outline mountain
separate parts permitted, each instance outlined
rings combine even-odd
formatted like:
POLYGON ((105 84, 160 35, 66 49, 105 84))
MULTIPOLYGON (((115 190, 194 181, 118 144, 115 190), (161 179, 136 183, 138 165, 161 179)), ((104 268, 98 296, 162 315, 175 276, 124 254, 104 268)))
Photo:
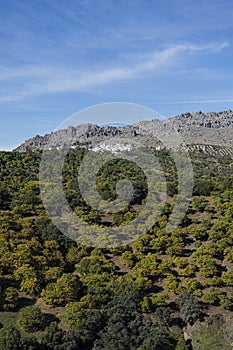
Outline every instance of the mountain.
POLYGON ((156 119, 148 121, 142 121, 132 125, 120 126, 99 126, 96 124, 84 124, 76 126, 70 126, 66 129, 60 130, 41 136, 38 135, 26 141, 15 149, 16 151, 23 152, 27 150, 35 150, 47 148, 61 148, 68 147, 72 148, 81 147, 95 148, 98 150, 105 148, 109 149, 111 142, 118 143, 119 147, 126 143, 126 149, 130 148, 135 142, 139 142, 145 145, 155 147, 164 147, 163 140, 174 138, 174 145, 179 148, 185 145, 191 151, 196 151, 200 152, 224 155, 228 154, 233 155, 233 110, 219 112, 212 112, 204 113, 200 111, 196 111, 191 113, 184 113, 162 121, 156 119), (180 136, 179 140, 175 140, 178 132, 180 136))

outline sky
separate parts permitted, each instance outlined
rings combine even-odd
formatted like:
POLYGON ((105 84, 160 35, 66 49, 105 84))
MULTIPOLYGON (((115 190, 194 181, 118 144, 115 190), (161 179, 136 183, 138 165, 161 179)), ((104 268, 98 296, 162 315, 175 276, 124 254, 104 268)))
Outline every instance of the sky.
MULTIPOLYGON (((68 0, 20 0, 0 0, 0 116, 1 120, 0 139, 0 149, 8 150, 14 148, 25 140, 38 134, 42 135, 53 130, 71 115, 82 109, 95 105, 111 102, 124 102, 140 104, 154 110, 166 117, 189 111, 201 110, 205 112, 233 109, 233 0, 227 0, 68 0)), ((101 115, 92 115, 84 119, 80 118, 80 123, 89 122, 100 124, 107 121, 101 119, 101 115)), ((117 118, 116 122, 132 123, 138 120, 132 115, 117 118)))

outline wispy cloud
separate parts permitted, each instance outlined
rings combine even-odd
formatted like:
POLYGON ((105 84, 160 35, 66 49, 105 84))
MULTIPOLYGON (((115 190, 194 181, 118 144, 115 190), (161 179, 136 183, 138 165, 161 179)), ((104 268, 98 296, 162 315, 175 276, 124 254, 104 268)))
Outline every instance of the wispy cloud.
POLYGON ((203 104, 220 103, 229 103, 233 102, 233 98, 228 98, 230 99, 215 99, 197 100, 190 100, 174 101, 158 102, 158 104, 191 104, 203 104))
POLYGON ((177 59, 181 56, 192 54, 198 54, 203 51, 206 51, 215 53, 221 51, 229 46, 228 42, 217 43, 202 45, 194 45, 189 43, 171 46, 161 50, 156 50, 134 59, 134 63, 128 64, 118 63, 115 67, 84 71, 76 68, 72 69, 70 67, 32 64, 12 69, 8 67, 1 67, 0 81, 6 84, 8 93, 0 96, 0 101, 6 102, 24 99, 33 95, 37 95, 60 92, 85 91, 99 85, 111 83, 127 79, 133 79, 141 76, 144 74, 160 72, 162 69, 176 65, 177 59))
POLYGON ((191 51, 199 51, 208 50, 212 52, 219 52, 224 49, 230 46, 229 42, 227 41, 225 41, 221 43, 215 43, 204 45, 187 45, 191 51))

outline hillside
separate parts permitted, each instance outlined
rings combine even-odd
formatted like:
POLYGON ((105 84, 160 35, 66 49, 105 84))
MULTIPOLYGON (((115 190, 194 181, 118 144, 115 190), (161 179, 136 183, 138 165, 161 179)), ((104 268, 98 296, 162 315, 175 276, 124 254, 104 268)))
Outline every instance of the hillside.
MULTIPOLYGON (((41 151, 13 152, 0 152, 1 175, 0 200, 0 287, 0 323, 4 326, 0 330, 0 348, 7 349, 5 343, 16 344, 17 349, 39 349, 48 350, 56 348, 90 350, 115 350, 120 343, 122 349, 139 350, 180 350, 231 349, 232 342, 233 280, 232 189, 233 181, 232 158, 228 156, 192 153, 194 173, 194 190, 191 204, 181 224, 172 232, 166 232, 165 228, 175 202, 177 193, 177 175, 171 156, 167 150, 156 150, 156 154, 166 175, 168 191, 167 200, 160 217, 150 230, 131 244, 103 250, 76 243, 61 233, 51 222, 42 205, 38 179, 41 151)), ((111 215, 106 215, 90 208, 81 196, 77 182, 77 172, 84 153, 81 147, 68 152, 64 166, 64 193, 72 209, 88 223, 100 227, 120 226, 134 219, 142 208, 147 197, 147 187, 142 173, 119 160, 108 163, 97 176, 97 188, 103 198, 113 200, 116 196, 116 181, 119 177, 131 179, 136 190, 135 195, 127 208, 111 215)))

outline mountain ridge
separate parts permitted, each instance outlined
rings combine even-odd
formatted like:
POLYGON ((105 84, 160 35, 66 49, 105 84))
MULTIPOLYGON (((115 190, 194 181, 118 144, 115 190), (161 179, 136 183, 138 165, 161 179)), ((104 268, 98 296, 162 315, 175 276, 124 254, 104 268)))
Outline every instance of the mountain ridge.
POLYGON ((131 125, 121 126, 100 126, 96 124, 88 123, 75 126, 70 126, 65 129, 52 132, 43 136, 37 135, 27 140, 14 150, 22 153, 28 150, 34 151, 49 148, 63 148, 67 147, 71 148, 82 147, 92 148, 99 144, 108 140, 114 140, 120 143, 124 141, 132 142, 136 141, 151 147, 163 147, 161 140, 167 137, 173 137, 178 132, 183 142, 179 144, 181 148, 185 145, 191 151, 207 152, 225 155, 228 154, 233 155, 233 110, 226 110, 228 111, 202 113, 202 111, 189 112, 180 114, 169 118, 165 120, 159 120, 157 119, 140 121, 131 125))

